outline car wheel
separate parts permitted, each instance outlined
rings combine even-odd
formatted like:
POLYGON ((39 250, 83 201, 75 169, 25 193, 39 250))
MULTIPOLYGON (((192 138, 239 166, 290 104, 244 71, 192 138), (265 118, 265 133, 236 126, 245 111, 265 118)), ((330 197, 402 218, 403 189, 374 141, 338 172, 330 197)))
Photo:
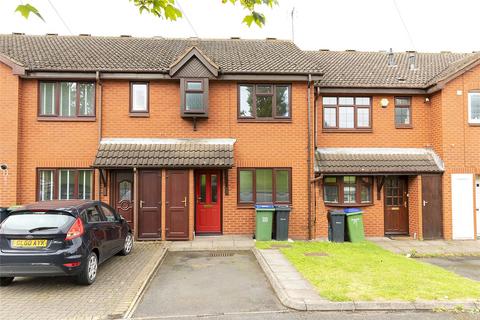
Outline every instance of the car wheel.
POLYGON ((77 276, 77 280, 79 284, 86 285, 91 285, 95 280, 97 275, 98 263, 98 259, 97 255, 93 252, 91 252, 88 256, 80 274, 77 276))
POLYGON ((133 241, 134 243, 133 237, 131 233, 128 233, 125 239, 124 246, 120 254, 124 256, 129 255, 133 248, 133 241))
POLYGON ((15 277, 0 277, 0 286, 7 286, 11 284, 13 282, 14 278, 15 277))

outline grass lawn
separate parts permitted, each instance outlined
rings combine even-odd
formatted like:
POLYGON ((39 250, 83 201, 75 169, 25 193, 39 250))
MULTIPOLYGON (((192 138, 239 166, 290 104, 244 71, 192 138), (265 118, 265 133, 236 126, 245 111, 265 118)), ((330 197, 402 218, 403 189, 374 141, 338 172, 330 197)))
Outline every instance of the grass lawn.
MULTIPOLYGON (((370 242, 355 243, 301 242, 288 243, 292 247, 279 249, 304 277, 314 285, 322 297, 334 301, 402 300, 412 301, 417 300, 438 300, 471 299, 480 299, 480 283, 457 275, 442 268, 389 252, 370 242), (305 256, 305 253, 321 253, 327 255, 319 256, 305 256)), ((278 242, 257 242, 257 248, 265 249, 278 242)))

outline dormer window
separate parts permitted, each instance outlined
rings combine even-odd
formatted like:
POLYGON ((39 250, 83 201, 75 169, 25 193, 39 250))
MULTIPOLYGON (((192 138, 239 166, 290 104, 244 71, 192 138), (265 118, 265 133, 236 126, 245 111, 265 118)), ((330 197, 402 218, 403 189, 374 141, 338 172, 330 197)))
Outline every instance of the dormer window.
POLYGON ((181 79, 180 85, 181 87, 181 108, 182 116, 187 117, 204 117, 208 116, 208 79, 204 78, 193 78, 191 79, 181 79))

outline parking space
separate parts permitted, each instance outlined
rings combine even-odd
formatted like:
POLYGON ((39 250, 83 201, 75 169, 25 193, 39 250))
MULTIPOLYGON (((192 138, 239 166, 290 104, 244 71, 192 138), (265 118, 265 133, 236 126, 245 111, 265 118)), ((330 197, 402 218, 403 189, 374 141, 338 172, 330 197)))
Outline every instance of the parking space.
POLYGON ((99 267, 97 279, 92 286, 79 286, 70 278, 66 277, 44 278, 17 278, 10 286, 0 288, 0 320, 17 319, 27 320, 32 319, 91 319, 112 318, 120 316, 126 311, 147 278, 152 272, 163 254, 164 244, 157 242, 149 243, 136 243, 133 252, 127 256, 114 256, 99 267))
POLYGON ((465 277, 473 280, 480 281, 480 257, 436 257, 434 258, 424 258, 419 260, 439 266, 453 272, 465 277))
POLYGON ((134 318, 145 318, 161 316, 211 315, 227 313, 244 312, 271 312, 285 309, 277 299, 268 281, 251 251, 212 251, 210 252, 169 252, 150 285, 134 314, 134 318))

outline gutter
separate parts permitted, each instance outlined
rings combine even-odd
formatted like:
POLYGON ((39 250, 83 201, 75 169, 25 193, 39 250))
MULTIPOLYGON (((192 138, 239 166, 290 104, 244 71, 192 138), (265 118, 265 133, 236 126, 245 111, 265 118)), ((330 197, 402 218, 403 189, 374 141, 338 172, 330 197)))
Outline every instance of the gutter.
MULTIPOLYGON (((102 138, 102 87, 102 83, 100 77, 100 71, 96 71, 96 82, 98 89, 98 109, 97 107, 98 113, 98 141, 99 145, 100 145, 102 138)), ((98 193, 98 198, 100 201, 101 197, 101 178, 99 175, 98 184, 98 189, 97 187, 98 193)))
POLYGON ((311 178, 311 174, 310 174, 312 166, 311 151, 311 89, 312 79, 311 74, 308 75, 307 90, 307 112, 308 116, 307 125, 307 157, 308 177, 307 181, 308 187, 308 237, 310 241, 313 237, 312 226, 312 187, 310 182, 311 178))

